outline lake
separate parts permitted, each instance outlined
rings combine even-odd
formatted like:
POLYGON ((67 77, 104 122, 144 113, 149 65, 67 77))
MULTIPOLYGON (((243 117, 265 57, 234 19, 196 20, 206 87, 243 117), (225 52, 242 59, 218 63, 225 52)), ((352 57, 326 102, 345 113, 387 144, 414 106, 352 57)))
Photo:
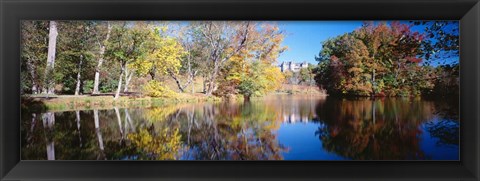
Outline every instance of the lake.
POLYGON ((256 99, 248 103, 239 102, 195 103, 143 108, 118 108, 107 110, 85 110, 58 112, 34 113, 23 112, 21 130, 22 141, 21 156, 22 160, 459 160, 459 124, 458 100, 411 98, 357 98, 353 99, 315 96, 289 95, 274 95, 256 99))

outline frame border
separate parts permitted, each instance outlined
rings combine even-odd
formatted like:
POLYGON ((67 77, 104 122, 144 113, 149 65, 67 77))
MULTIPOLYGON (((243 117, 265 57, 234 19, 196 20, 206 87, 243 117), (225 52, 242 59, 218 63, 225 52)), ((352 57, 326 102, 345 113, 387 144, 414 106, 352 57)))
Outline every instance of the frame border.
POLYGON ((392 0, 387 2, 379 0, 298 0, 181 0, 177 1, 169 0, 88 0, 84 1, 76 0, 0 0, 0 113, 0 180, 40 180, 49 179, 88 180, 92 179, 137 180, 162 179, 191 180, 347 180, 480 180, 480 145, 479 141, 480 131, 480 95, 480 5, 480 0, 392 0), (433 19, 460 20, 461 66, 460 114, 461 120, 460 161, 436 161, 432 162, 410 161, 356 161, 350 162, 310 161, 306 162, 298 161, 255 161, 239 162, 231 161, 209 162, 183 161, 166 161, 158 162, 134 161, 20 161, 20 125, 18 121, 20 117, 20 92, 18 87, 20 79, 19 51, 20 39, 20 20, 39 19, 83 20, 87 19, 106 20, 352 20, 433 19))

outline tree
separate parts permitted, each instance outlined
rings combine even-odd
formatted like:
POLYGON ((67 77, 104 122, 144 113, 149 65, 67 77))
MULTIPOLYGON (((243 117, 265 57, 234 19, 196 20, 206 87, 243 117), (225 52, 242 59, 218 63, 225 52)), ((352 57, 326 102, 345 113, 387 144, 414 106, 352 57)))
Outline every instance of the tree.
MULTIPOLYGON (((111 24, 107 20, 106 24, 107 28, 105 38, 102 42, 99 38, 97 38, 97 42, 100 47, 99 52, 98 64, 97 65, 95 71, 94 85, 93 89, 92 94, 97 94, 99 93, 100 75, 100 70, 104 61, 104 56, 107 42, 109 41, 112 28, 111 24)), ((101 31, 100 28, 95 31, 101 31)))
POLYGON ((199 22, 195 31, 200 32, 198 37, 207 50, 207 58, 209 62, 207 64, 208 72, 207 70, 205 75, 206 81, 206 95, 211 95, 216 88, 216 81, 221 69, 225 64, 226 61, 236 54, 243 48, 249 32, 250 28, 248 29, 249 23, 233 23, 222 21, 211 21, 207 22, 199 22), (243 31, 240 30, 240 25, 247 26, 247 28, 242 29, 243 31))
POLYGON ((58 25, 61 31, 57 45, 58 52, 57 55, 57 60, 60 66, 57 67, 55 78, 60 81, 64 92, 72 92, 76 95, 79 95, 83 93, 84 80, 92 79, 93 78, 95 53, 97 49, 95 42, 96 33, 95 29, 96 25, 93 21, 63 21, 58 25))
POLYGON ((39 93, 42 89, 44 78, 44 73, 46 65, 45 59, 47 59, 48 45, 48 29, 49 23, 44 21, 22 21, 21 36, 22 40, 21 51, 21 63, 22 69, 21 73, 22 81, 22 92, 29 92, 33 94, 39 93))
POLYGON ((299 73, 300 77, 300 82, 301 82, 307 85, 312 86, 312 84, 314 81, 314 74, 313 72, 314 66, 310 65, 306 68, 304 68, 300 69, 299 73))
POLYGON ((112 29, 110 41, 107 44, 107 55, 108 59, 116 62, 120 68, 120 74, 118 80, 117 88, 114 99, 118 99, 120 94, 123 79, 127 65, 134 62, 139 59, 145 56, 146 49, 145 45, 146 45, 145 41, 148 37, 151 32, 145 25, 138 22, 134 23, 122 22, 121 23, 113 26, 112 29))
MULTIPOLYGON (((150 32, 145 41, 145 54, 135 61, 131 62, 128 67, 133 75, 134 72, 139 75, 145 75, 149 74, 151 78, 151 81, 157 81, 155 80, 158 75, 163 76, 168 75, 172 76, 177 75, 181 66, 181 59, 185 53, 181 45, 178 40, 174 38, 167 35, 166 33, 168 26, 162 26, 152 27, 148 26, 146 27, 150 32)), ((127 79, 126 86, 128 86, 129 79, 127 79)))
MULTIPOLYGON (((426 60, 431 60, 427 62, 429 63, 433 60, 440 61, 444 61, 446 57, 459 56, 459 30, 458 21, 438 21, 410 21, 411 25, 423 28, 425 31, 425 36, 429 38, 422 42, 423 55, 426 60)), ((436 62, 441 64, 445 64, 447 62, 436 62)))
POLYGON ((56 48, 56 44, 58 32, 57 27, 57 22, 55 21, 50 21, 49 24, 49 30, 48 45, 47 62, 45 72, 44 81, 46 85, 43 89, 43 93, 48 94, 54 94, 54 88, 55 82, 53 82, 53 74, 55 62, 56 48))
POLYGON ((235 88, 244 96, 244 100, 248 102, 251 96, 259 96, 275 90, 283 83, 284 77, 279 68, 275 66, 278 56, 287 48, 280 45, 284 37, 283 32, 279 30, 278 26, 266 23, 264 24, 250 22, 246 22, 238 29, 236 37, 233 41, 241 41, 244 47, 231 57, 222 73, 225 77, 223 82, 221 82, 219 91, 223 94, 231 94, 236 92, 235 88))
POLYGON ((202 47, 197 45, 194 39, 195 33, 193 25, 189 25, 180 29, 177 37, 181 43, 181 44, 185 51, 181 59, 181 68, 179 69, 179 73, 170 72, 170 76, 174 79, 178 87, 181 92, 185 92, 186 86, 192 85, 191 93, 195 93, 194 81, 197 75, 201 70, 203 61, 198 59, 198 57, 202 57, 202 47), (186 76, 186 80, 182 85, 180 77, 181 75, 186 76))
POLYGON ((420 73, 422 68, 420 64, 422 55, 421 44, 424 38, 422 34, 410 30, 411 26, 394 21, 389 24, 383 23, 375 24, 371 22, 367 22, 360 28, 354 31, 328 40, 323 43, 323 47, 318 57, 316 58, 319 63, 319 68, 324 69, 316 72, 327 74, 325 75, 316 75, 317 83, 328 90, 332 94, 354 95, 361 96, 414 96, 419 95, 421 89, 428 87, 418 85, 426 85, 420 73))
POLYGON ((240 82, 238 86, 239 92, 241 94, 244 96, 244 101, 249 103, 251 96, 259 96, 277 89, 283 81, 283 76, 280 71, 278 67, 274 67, 270 65, 260 62, 254 62, 249 65, 248 72, 241 73, 240 78, 240 82))

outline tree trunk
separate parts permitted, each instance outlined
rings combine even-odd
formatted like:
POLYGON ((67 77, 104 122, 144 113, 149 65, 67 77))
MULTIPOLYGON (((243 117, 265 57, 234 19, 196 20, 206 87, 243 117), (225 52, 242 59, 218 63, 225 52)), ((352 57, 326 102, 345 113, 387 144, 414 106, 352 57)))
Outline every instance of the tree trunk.
POLYGON ((202 92, 205 93, 206 93, 206 76, 203 76, 203 86, 202 90, 203 88, 202 92))
POLYGON ((181 92, 185 92, 185 90, 193 81, 194 73, 190 74, 189 74, 187 82, 183 85, 181 85, 181 83, 179 79, 174 73, 170 73, 170 75, 175 81, 177 85, 177 86, 181 92))
POLYGON ((32 85, 31 90, 32 90, 32 94, 38 94, 38 84, 36 82, 36 75, 35 66, 34 64, 30 59, 27 63, 27 64, 31 78, 32 85))
POLYGON ((129 86, 130 81, 133 75, 133 71, 127 69, 127 67, 124 69, 126 70, 125 73, 125 84, 123 92, 128 92, 129 86))
POLYGON ((195 83, 192 83, 192 87, 191 92, 193 95, 195 92, 195 83))
POLYGON ((119 98, 122 84, 122 80, 125 69, 124 71, 124 65, 122 65, 121 69, 121 73, 119 77, 118 85, 116 93, 114 98, 115 100, 119 98))
POLYGON ((54 88, 53 75, 52 77, 55 62, 56 46, 56 42, 58 33, 57 28, 57 23, 54 21, 50 21, 49 30, 49 40, 48 45, 47 60, 47 64, 45 72, 45 76, 44 81, 45 79, 45 84, 43 92, 47 94, 53 94, 54 92, 54 88))
POLYGON ((216 62, 214 68, 213 72, 210 77, 208 81, 208 86, 206 94, 208 96, 212 95, 213 92, 215 88, 215 84, 216 76, 217 76, 219 67, 217 63, 216 62))
POLYGON ((376 82, 375 78, 376 74, 375 76, 375 69, 373 69, 372 74, 372 93, 373 95, 371 96, 375 96, 376 93, 375 92, 376 84, 375 80, 376 82))
POLYGON ((153 69, 149 71, 150 77, 151 75, 151 80, 155 80, 156 74, 156 68, 153 68, 153 69))
POLYGON ((104 55, 106 47, 105 45, 108 41, 110 37, 111 30, 112 28, 109 22, 107 22, 107 34, 103 44, 100 44, 100 48, 99 57, 98 63, 95 71, 94 88, 92 94, 99 94, 99 86, 100 70, 104 60, 104 55))
POLYGON ((80 60, 78 65, 77 80, 76 80, 77 82, 75 92, 76 97, 78 94, 79 96, 81 84, 81 74, 83 59, 83 55, 80 55, 80 60))

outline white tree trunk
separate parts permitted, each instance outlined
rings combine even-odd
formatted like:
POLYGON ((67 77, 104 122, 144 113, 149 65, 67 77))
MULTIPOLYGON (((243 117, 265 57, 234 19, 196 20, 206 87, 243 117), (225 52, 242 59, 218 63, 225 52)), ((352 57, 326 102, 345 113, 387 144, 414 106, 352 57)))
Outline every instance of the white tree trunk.
POLYGON ((191 93, 194 94, 195 92, 195 83, 192 83, 192 88, 191 93))
POLYGON ((104 55, 106 47, 105 45, 108 41, 110 37, 111 30, 112 28, 109 22, 107 22, 107 24, 108 28, 106 37, 103 43, 101 44, 100 45, 99 58, 95 73, 94 84, 94 88, 92 94, 99 94, 99 86, 100 70, 104 60, 104 55))
POLYGON ((56 41, 58 33, 57 28, 57 23, 54 21, 50 21, 49 30, 49 40, 48 44, 47 61, 47 65, 45 73, 45 86, 43 92, 47 94, 53 94, 54 92, 54 83, 50 74, 54 73, 53 72, 55 62, 56 46, 56 41))
POLYGON ((78 65, 77 80, 76 80, 77 82, 75 92, 76 97, 78 94, 79 96, 80 91, 81 81, 81 74, 83 59, 83 55, 80 55, 80 60, 78 65))
POLYGON ((120 93, 122 84, 122 81, 124 73, 124 66, 122 66, 121 71, 121 75, 120 73, 119 80, 117 90, 114 98, 115 100, 119 98, 120 97, 120 93))
POLYGON ((38 84, 36 82, 36 75, 35 66, 34 64, 30 59, 27 63, 30 74, 32 83, 31 91, 32 89, 32 94, 38 94, 38 84))
POLYGON ((131 70, 127 70, 129 69, 125 68, 126 72, 125 70, 125 84, 123 92, 128 92, 129 88, 129 84, 133 76, 133 71, 131 70))

